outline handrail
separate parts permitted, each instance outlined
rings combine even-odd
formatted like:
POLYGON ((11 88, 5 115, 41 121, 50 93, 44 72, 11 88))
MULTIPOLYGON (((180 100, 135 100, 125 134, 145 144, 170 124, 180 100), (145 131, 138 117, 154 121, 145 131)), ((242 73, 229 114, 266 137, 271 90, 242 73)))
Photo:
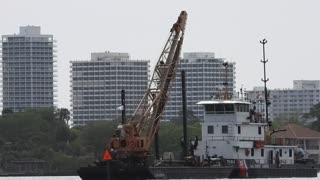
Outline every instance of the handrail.
POLYGON ((208 136, 206 137, 210 137, 206 139, 209 140, 228 140, 243 141, 253 141, 260 140, 258 141, 264 140, 264 137, 257 137, 241 136, 208 136))

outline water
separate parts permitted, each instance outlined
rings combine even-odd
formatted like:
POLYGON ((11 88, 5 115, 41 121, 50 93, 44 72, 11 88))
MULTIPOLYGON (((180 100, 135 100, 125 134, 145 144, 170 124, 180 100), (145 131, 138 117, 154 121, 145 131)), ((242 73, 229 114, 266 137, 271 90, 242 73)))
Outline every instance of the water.
POLYGON ((76 176, 40 176, 42 177, 38 176, 40 177, 0 177, 0 180, 81 180, 81 178, 76 176))
MULTIPOLYGON (((82 179, 76 176, 47 176, 49 177, 43 176, 39 177, 0 177, 0 180, 80 180, 82 179)), ((273 178, 257 179, 258 180, 274 180, 278 179, 283 180, 316 180, 320 180, 320 174, 319 172, 318 177, 314 178, 273 178)), ((244 180, 242 179, 238 179, 239 180, 244 180)), ((233 180, 237 180, 237 179, 233 179, 233 180)))

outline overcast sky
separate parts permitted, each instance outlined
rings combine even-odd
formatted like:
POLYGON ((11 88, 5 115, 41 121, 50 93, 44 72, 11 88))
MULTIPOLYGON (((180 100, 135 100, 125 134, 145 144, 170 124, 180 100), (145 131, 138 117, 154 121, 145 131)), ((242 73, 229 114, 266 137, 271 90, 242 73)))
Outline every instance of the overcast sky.
POLYGON ((70 104, 70 60, 89 60, 91 52, 101 52, 105 51, 126 52, 130 53, 132 59, 150 59, 152 67, 159 56, 169 34, 169 30, 177 18, 181 10, 186 10, 188 14, 187 26, 183 48, 183 52, 209 51, 216 53, 216 57, 221 57, 236 63, 236 75, 237 89, 243 85, 246 89, 250 89, 254 86, 262 86, 263 64, 259 61, 262 57, 262 45, 258 42, 265 37, 268 41, 266 48, 266 54, 269 61, 267 65, 267 75, 270 80, 268 84, 268 88, 291 88, 293 80, 309 80, 319 79, 320 25, 320 1, 316 0, 301 1, 291 0, 270 0, 266 1, 252 0, 209 0, 205 1, 171 0, 154 1, 150 0, 117 0, 111 1, 104 0, 0 0, 0 35, 17 34, 20 26, 32 25, 41 26, 42 34, 52 34, 57 41, 58 71, 58 106, 69 108, 70 104))

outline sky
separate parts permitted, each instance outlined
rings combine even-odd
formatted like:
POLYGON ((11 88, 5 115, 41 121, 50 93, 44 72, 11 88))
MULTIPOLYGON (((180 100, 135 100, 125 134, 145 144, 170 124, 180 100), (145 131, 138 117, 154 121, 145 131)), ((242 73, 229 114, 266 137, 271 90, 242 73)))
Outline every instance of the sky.
POLYGON ((320 26, 319 22, 320 14, 320 0, 270 0, 266 1, 258 0, 204 0, 200 1, 182 0, 164 0, 158 1, 142 0, 12 0, 0 0, 0 35, 7 35, 19 32, 19 26, 33 25, 40 26, 43 34, 52 34, 57 41, 58 91, 58 108, 70 108, 70 60, 90 60, 90 52, 101 52, 105 51, 118 52, 128 52, 132 59, 142 59, 151 61, 151 68, 155 64, 168 37, 170 28, 182 10, 188 11, 188 18, 182 52, 215 52, 217 58, 226 58, 227 61, 236 62, 236 85, 238 90, 241 86, 249 90, 256 86, 263 86, 261 79, 263 77, 262 46, 259 41, 266 38, 268 42, 266 46, 266 58, 270 61, 266 64, 269 89, 278 88, 291 88, 294 80, 319 80, 320 59, 318 54, 320 50, 320 26))

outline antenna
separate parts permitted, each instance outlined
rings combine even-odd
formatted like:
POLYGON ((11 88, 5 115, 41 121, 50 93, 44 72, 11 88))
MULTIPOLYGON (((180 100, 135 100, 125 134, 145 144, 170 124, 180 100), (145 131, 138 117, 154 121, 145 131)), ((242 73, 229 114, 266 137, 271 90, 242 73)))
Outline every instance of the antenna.
POLYGON ((241 96, 239 99, 243 100, 243 84, 241 84, 240 92, 241 96))
POLYGON ((269 126, 271 126, 271 121, 269 121, 268 111, 268 107, 270 103, 268 99, 269 99, 268 96, 267 86, 266 84, 269 80, 269 78, 266 78, 266 63, 269 61, 265 59, 265 45, 267 42, 267 40, 265 39, 261 40, 260 42, 263 46, 263 60, 260 61, 264 64, 264 77, 265 78, 261 79, 264 83, 264 87, 265 101, 266 117, 266 121, 267 121, 269 126))

